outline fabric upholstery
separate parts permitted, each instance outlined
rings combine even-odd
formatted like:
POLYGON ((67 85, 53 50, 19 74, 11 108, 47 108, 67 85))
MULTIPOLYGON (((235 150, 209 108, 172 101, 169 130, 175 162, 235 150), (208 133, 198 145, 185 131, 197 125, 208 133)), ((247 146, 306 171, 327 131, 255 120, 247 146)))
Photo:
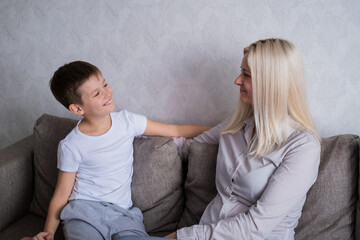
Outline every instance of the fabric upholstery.
MULTIPOLYGON (((181 215, 184 201, 182 186, 182 165, 178 153, 177 148, 174 144, 172 139, 166 138, 136 138, 134 142, 134 173, 132 187, 134 205, 138 207, 143 211, 145 228, 150 232, 170 232, 176 229, 177 222, 181 215)), ((35 182, 35 191, 30 210, 31 213, 46 218, 47 210, 49 203, 56 185, 57 175, 57 148, 59 141, 65 137, 76 125, 77 121, 48 115, 44 115, 36 121, 34 128, 35 149, 34 154, 35 182)))
POLYGON ((356 212, 355 211, 358 195, 359 168, 358 137, 353 135, 341 135, 323 139, 321 145, 321 158, 318 178, 313 186, 309 191, 298 226, 295 230, 295 240, 310 239, 337 239, 354 239, 355 221, 356 212))
POLYGON ((34 139, 34 170, 35 174, 34 183, 34 194, 30 209, 30 212, 39 216, 46 218, 48 206, 54 191, 56 184, 58 172, 57 165, 57 150, 58 144, 76 125, 77 121, 70 119, 62 118, 44 114, 35 122, 33 131, 34 139))
MULTIPOLYGON (((356 219, 355 234, 355 238, 356 240, 360 240, 360 176, 359 174, 358 189, 358 195, 356 211, 356 219)), ((360 138, 357 138, 356 140, 358 148, 358 155, 359 167, 358 170, 360 175, 360 138)))
POLYGON ((33 141, 32 137, 28 137, 0 151, 0 191, 1 195, 0 208, 0 232, 12 223, 26 212, 31 202, 33 185, 32 181, 33 177, 32 165, 33 145, 33 141))
MULTIPOLYGON (((26 214, 19 220, 14 223, 9 227, 0 233, 0 239, 13 240, 18 240, 26 236, 31 237, 43 230, 45 222, 45 219, 42 218, 38 216, 31 214, 26 214)), ((62 231, 62 226, 59 226, 58 230, 55 235, 55 239, 58 240, 64 239, 64 237, 62 231)))
POLYGON ((185 209, 178 226, 180 228, 193 225, 198 223, 208 203, 214 198, 217 193, 215 182, 216 164, 218 145, 210 145, 193 141, 190 146, 189 150, 188 165, 188 170, 184 188, 185 194, 185 209))
POLYGON ((179 219, 183 211, 184 199, 182 184, 182 164, 178 154, 177 148, 171 138, 136 138, 134 142, 134 170, 132 186, 132 194, 134 205, 138 207, 142 210, 144 217, 144 224, 147 231, 151 233, 158 232, 170 232, 175 231, 179 219))

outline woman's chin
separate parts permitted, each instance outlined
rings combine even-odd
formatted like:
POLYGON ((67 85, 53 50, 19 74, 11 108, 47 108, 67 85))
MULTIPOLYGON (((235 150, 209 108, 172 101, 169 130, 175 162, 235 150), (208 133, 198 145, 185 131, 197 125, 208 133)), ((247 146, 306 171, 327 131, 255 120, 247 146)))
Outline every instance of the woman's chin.
POLYGON ((252 102, 251 101, 247 96, 241 95, 240 99, 242 103, 252 105, 252 102))

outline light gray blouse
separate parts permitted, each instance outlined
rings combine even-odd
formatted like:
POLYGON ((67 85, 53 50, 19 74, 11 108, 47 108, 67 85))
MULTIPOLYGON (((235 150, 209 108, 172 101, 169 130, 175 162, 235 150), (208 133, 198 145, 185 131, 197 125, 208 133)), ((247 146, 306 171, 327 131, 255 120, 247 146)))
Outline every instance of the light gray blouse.
POLYGON ((307 192, 317 178, 318 168, 320 160, 320 143, 311 133, 289 126, 287 142, 282 148, 265 156, 249 159, 249 146, 254 128, 254 118, 252 117, 245 121, 243 129, 236 134, 219 134, 225 122, 200 135, 194 139, 199 142, 219 145, 216 170, 216 185, 218 193, 205 210, 199 224, 190 227, 179 229, 177 233, 178 239, 187 240, 206 240, 210 239, 221 240, 242 239, 246 240, 263 239, 294 239, 294 229, 297 225, 306 196, 307 192))

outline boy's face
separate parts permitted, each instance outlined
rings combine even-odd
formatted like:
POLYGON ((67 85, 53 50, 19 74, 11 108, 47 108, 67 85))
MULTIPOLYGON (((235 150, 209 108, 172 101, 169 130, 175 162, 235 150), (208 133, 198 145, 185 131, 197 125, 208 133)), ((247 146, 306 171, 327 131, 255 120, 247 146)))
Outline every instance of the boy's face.
POLYGON ((106 116, 114 110, 115 106, 113 102, 113 91, 111 87, 107 84, 105 80, 100 73, 90 76, 78 89, 78 90, 82 100, 82 104, 78 104, 83 111, 83 117, 101 117, 106 116))

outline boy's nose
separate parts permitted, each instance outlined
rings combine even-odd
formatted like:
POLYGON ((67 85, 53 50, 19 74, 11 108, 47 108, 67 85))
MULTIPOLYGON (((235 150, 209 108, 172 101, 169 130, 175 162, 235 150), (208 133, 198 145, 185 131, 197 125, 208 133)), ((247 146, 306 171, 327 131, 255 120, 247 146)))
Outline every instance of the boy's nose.
POLYGON ((110 98, 112 94, 112 91, 106 91, 105 97, 108 98, 110 98))

